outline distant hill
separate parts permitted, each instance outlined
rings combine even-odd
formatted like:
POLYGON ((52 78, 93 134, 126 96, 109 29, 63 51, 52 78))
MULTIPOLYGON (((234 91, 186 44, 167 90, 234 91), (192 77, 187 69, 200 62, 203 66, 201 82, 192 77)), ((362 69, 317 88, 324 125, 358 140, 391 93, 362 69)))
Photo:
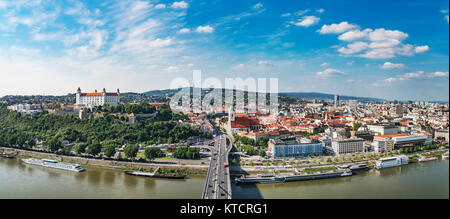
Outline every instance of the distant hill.
POLYGON ((161 96, 169 94, 175 93, 181 90, 182 89, 168 89, 164 90, 156 90, 144 92, 143 94, 147 96, 161 96))
MULTIPOLYGON (((285 93, 281 93, 278 95, 283 96, 292 97, 306 99, 316 99, 327 100, 331 100, 335 99, 333 94, 329 94, 313 92, 287 92, 285 93)), ((367 97, 345 96, 340 96, 340 100, 355 100, 369 102, 382 102, 387 101, 387 100, 376 98, 367 97)), ((149 96, 161 96, 175 93, 181 90, 182 89, 167 89, 165 90, 156 90, 145 92, 142 94, 149 96)))
MULTIPOLYGON (((300 98, 305 99, 318 99, 325 100, 329 99, 331 100, 335 99, 333 94, 329 94, 312 92, 308 93, 309 92, 293 92, 291 93, 280 93, 280 95, 284 96, 300 98)), ((354 100, 372 102, 380 102, 387 101, 387 100, 376 98, 365 97, 347 96, 339 96, 340 100, 354 100)))

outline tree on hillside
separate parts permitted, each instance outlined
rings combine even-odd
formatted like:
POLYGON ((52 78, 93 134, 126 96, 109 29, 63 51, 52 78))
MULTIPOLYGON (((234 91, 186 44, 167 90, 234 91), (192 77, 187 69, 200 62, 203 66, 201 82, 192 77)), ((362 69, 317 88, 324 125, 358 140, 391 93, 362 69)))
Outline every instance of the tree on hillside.
POLYGON ((47 141, 47 147, 49 151, 54 152, 58 151, 62 146, 60 141, 59 140, 55 138, 51 138, 51 139, 47 141))
POLYGON ((79 155, 86 152, 87 144, 85 143, 77 143, 76 145, 75 143, 74 149, 75 153, 79 154, 79 155))
POLYGON ((108 144, 103 146, 104 152, 104 154, 108 157, 113 157, 115 155, 116 151, 116 145, 112 144, 108 144))
POLYGON ((90 155, 97 156, 101 151, 101 144, 99 142, 95 142, 88 146, 88 148, 87 153, 92 154, 90 155))
POLYGON ((125 152, 126 157, 131 158, 132 158, 132 159, 136 157, 138 152, 138 146, 134 144, 127 144, 124 149, 124 154, 125 152))
POLYGON ((148 147, 150 148, 146 148, 144 154, 145 152, 145 157, 150 160, 154 160, 156 158, 162 157, 163 154, 161 150, 158 148, 148 147))

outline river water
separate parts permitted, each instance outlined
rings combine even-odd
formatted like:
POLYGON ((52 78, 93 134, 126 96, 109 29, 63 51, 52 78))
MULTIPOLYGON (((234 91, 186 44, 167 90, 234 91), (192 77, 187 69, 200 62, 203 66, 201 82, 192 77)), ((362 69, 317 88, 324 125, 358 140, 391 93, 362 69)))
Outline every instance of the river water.
MULTIPOLYGON (((0 158, 0 198, 68 198, 73 199, 84 198, 154 199, 196 199, 201 198, 205 177, 190 177, 184 180, 173 180, 146 178, 125 175, 122 171, 88 167, 86 172, 78 173, 36 166, 25 164, 18 159, 8 159, 0 158)), ((351 177, 277 184, 264 184, 240 186, 232 184, 233 198, 263 199, 277 199, 281 198, 296 199, 337 198, 337 199, 358 198, 449 198, 449 164, 448 159, 381 170, 372 170, 360 173, 351 177)))
POLYGON ((404 166, 378 170, 373 169, 365 172, 359 172, 354 176, 319 180, 294 182, 275 184, 262 184, 254 185, 232 186, 234 198, 240 199, 244 198, 257 199, 263 198, 266 199, 367 199, 405 199, 409 198, 426 199, 449 199, 449 160, 439 160, 425 163, 414 163, 404 166))
POLYGON ((79 173, 25 164, 18 159, 10 159, 0 158, 0 199, 5 198, 21 198, 25 199, 46 198, 92 199, 94 198, 103 199, 194 199, 201 198, 204 184, 204 177, 189 177, 184 180, 175 180, 148 178, 125 175, 123 171, 106 169, 101 168, 87 167, 86 171, 79 173))

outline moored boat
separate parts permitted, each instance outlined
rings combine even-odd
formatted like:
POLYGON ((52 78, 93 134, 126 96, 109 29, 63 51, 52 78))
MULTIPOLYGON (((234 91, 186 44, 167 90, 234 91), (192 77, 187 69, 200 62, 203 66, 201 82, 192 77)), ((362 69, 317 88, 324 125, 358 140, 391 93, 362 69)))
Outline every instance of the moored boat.
POLYGON ((0 157, 11 159, 15 158, 14 155, 8 154, 1 154, 0 157))
POLYGON ((35 165, 52 168, 66 170, 76 172, 81 172, 85 170, 78 164, 73 164, 61 162, 59 162, 55 160, 43 159, 39 159, 32 158, 28 159, 22 159, 23 162, 28 164, 35 165))
POLYGON ((155 178, 159 178, 176 179, 183 179, 187 176, 183 175, 175 174, 171 174, 153 173, 146 172, 132 171, 125 171, 125 174, 135 176, 150 177, 155 178))
POLYGON ((238 184, 246 184, 267 183, 271 183, 292 182, 299 181, 314 180, 331 178, 342 177, 353 176, 352 172, 349 168, 344 170, 335 170, 306 173, 282 174, 278 175, 265 175, 259 174, 255 176, 243 176, 234 180, 238 184))
POLYGON ((395 167, 403 165, 407 165, 409 162, 409 158, 405 155, 400 155, 402 156, 391 157, 381 158, 377 161, 376 162, 375 168, 378 169, 382 169, 386 168, 395 167))
POLYGON ((449 152, 446 152, 446 153, 442 155, 442 159, 449 159, 449 152))
POLYGON ((417 160, 420 162, 424 162, 437 160, 439 158, 433 157, 422 157, 417 160))

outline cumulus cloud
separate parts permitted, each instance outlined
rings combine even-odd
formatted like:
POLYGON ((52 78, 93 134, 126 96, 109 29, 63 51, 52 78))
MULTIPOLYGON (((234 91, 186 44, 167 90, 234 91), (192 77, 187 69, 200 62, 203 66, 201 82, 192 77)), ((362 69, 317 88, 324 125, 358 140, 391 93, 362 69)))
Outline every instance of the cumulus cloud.
POLYGON ((197 33, 212 33, 214 32, 214 28, 209 25, 205 26, 199 26, 196 30, 197 33))
POLYGON ((368 28, 361 30, 359 26, 354 24, 350 24, 347 22, 342 22, 338 24, 324 25, 318 32, 322 34, 340 34, 337 39, 349 43, 345 46, 338 47, 338 52, 339 52, 345 55, 350 55, 372 59, 384 59, 393 58, 398 55, 405 56, 411 56, 415 54, 425 52, 429 50, 428 45, 420 46, 415 46, 403 43, 409 36, 408 34, 398 30, 388 30, 383 28, 373 29, 368 28))
POLYGON ((317 78, 318 77, 323 78, 327 78, 334 75, 342 75, 346 73, 343 72, 335 69, 329 68, 323 71, 319 72, 316 73, 317 78))
POLYGON ((399 62, 399 64, 388 62, 386 62, 379 68, 387 70, 398 69, 404 69, 405 67, 405 65, 404 64, 400 64, 399 62))
POLYGON ((370 29, 366 29, 362 31, 360 30, 354 30, 346 32, 338 37, 339 40, 344 41, 349 41, 349 42, 358 40, 365 39, 367 38, 369 33, 374 30, 370 29))
POLYGON ((192 31, 188 28, 182 28, 184 29, 180 29, 177 33, 184 34, 190 33, 192 31))
POLYGON ((319 66, 326 67, 330 65, 330 64, 326 62, 323 63, 319 66))
POLYGON ((415 72, 407 73, 388 78, 385 79, 380 82, 382 83, 376 83, 373 85, 380 86, 388 86, 394 83, 395 82, 408 81, 417 79, 421 79, 421 80, 425 79, 429 79, 441 77, 447 77, 449 76, 449 72, 442 72, 426 73, 423 71, 417 71, 415 72))
POLYGON ((358 53, 362 51, 367 49, 369 46, 369 44, 365 42, 356 42, 351 44, 350 44, 346 47, 342 47, 338 49, 338 51, 344 54, 350 55, 353 54, 358 53))
POLYGON ((414 51, 417 53, 421 53, 429 51, 429 46, 425 45, 426 46, 419 46, 415 47, 414 51))
POLYGON ((164 4, 157 4, 155 7, 155 9, 162 9, 166 8, 166 5, 164 4))
POLYGON ((172 8, 179 9, 184 9, 188 8, 189 4, 184 1, 179 1, 181 2, 174 2, 171 6, 172 8))
POLYGON ((324 24, 320 30, 317 31, 321 33, 322 34, 337 34, 345 32, 349 30, 360 28, 356 25, 350 24, 347 22, 342 22, 338 24, 325 25, 324 24))
POLYGON ((304 17, 297 22, 294 22, 294 25, 298 26, 307 27, 317 24, 320 20, 320 18, 315 16, 306 16, 304 17))

